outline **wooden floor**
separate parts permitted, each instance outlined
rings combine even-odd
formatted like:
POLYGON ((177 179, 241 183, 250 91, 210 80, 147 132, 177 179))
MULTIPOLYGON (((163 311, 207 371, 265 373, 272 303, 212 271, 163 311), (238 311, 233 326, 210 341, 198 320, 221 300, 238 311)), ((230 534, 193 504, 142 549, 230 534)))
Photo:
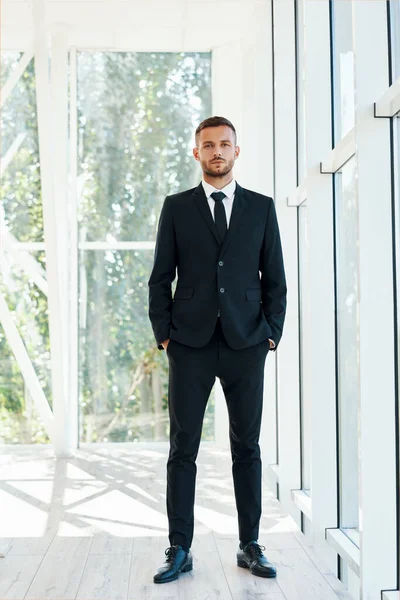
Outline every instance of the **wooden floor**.
POLYGON ((153 573, 163 562, 168 542, 165 509, 165 468, 168 446, 162 443, 136 446, 115 445, 84 448, 77 451, 72 459, 55 459, 49 447, 6 448, 0 460, 0 550, 5 556, 0 559, 0 600, 90 599, 115 600, 333 600, 350 598, 342 585, 319 560, 291 518, 281 512, 280 505, 268 489, 264 489, 264 502, 259 541, 266 547, 265 555, 277 566, 277 579, 256 578, 249 571, 237 567, 235 557, 238 544, 236 511, 234 501, 229 452, 207 443, 201 445, 198 461, 195 534, 192 546, 194 569, 170 584, 157 585, 152 582, 153 573))

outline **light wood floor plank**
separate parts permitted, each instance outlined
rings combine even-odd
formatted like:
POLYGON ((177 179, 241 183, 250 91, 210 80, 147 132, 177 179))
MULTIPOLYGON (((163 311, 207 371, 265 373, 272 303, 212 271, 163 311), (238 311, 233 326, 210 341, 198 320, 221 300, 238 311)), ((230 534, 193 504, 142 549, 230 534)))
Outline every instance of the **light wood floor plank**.
POLYGON ((0 561, 0 600, 22 600, 24 597, 38 569, 43 557, 39 555, 27 556, 22 556, 8 555, 0 561))
POLYGON ((92 539, 88 537, 80 538, 66 538, 55 537, 46 554, 26 595, 26 600, 41 600, 45 599, 56 600, 74 600, 77 593, 86 562, 89 552, 92 539))
POLYGON ((107 533, 94 533, 93 540, 90 551, 90 554, 110 555, 123 554, 132 554, 133 541, 133 537, 117 537, 107 533))
POLYGON ((56 530, 44 533, 42 536, 32 537, 21 537, 13 538, 9 545, 7 555, 28 555, 30 556, 35 555, 44 556, 46 553, 56 535, 56 530))
POLYGON ((80 585, 76 596, 76 600, 127 600, 128 588, 131 557, 129 554, 121 555, 98 555, 90 554, 87 560, 80 585))
POLYGON ((337 600, 338 596, 311 560, 303 548, 298 549, 272 550, 268 553, 268 558, 274 563, 277 569, 277 576, 276 580, 287 600, 337 600))

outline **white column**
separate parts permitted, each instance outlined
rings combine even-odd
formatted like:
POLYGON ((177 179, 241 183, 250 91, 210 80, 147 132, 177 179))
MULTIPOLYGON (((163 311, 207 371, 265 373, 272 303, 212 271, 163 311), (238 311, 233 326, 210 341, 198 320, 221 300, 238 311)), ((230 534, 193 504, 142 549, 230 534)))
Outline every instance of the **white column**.
MULTIPOLYGON (((255 5, 253 15, 248 19, 251 26, 243 37, 213 49, 212 76, 212 114, 227 117, 234 125, 238 134, 238 144, 241 149, 241 154, 235 165, 234 174, 239 183, 245 187, 273 197, 273 99, 271 21, 271 2, 266 2, 255 5), (232 88, 232 73, 234 73, 234 85, 232 88)), ((260 441, 264 469, 270 463, 276 463, 275 441, 276 437, 276 397, 275 354, 270 352, 266 362, 265 375, 263 421, 260 441)), ((216 443, 229 444, 226 408, 220 404, 225 402, 217 381, 216 395, 216 443)))
POLYGON ((59 324, 63 342, 62 355, 64 379, 64 397, 60 395, 53 405, 57 451, 65 454, 70 451, 71 434, 77 427, 76 411, 70 410, 69 401, 70 384, 69 373, 69 362, 70 332, 69 319, 70 315, 69 298, 69 246, 68 185, 68 39, 66 26, 62 24, 52 25, 50 36, 51 52, 51 82, 50 80, 52 117, 51 140, 53 168, 54 194, 53 199, 54 207, 55 225, 57 232, 56 246, 58 279, 60 292, 60 313, 61 319, 59 324))
POLYGON ((295 5, 292 0, 281 0, 273 2, 274 42, 274 127, 275 199, 282 240, 288 291, 288 304, 283 337, 277 352, 278 408, 279 498, 285 511, 292 515, 300 526, 300 511, 293 502, 291 495, 291 489, 300 489, 301 473, 299 371, 298 266, 297 235, 297 208, 287 206, 287 197, 297 187, 296 108, 296 64, 295 33, 295 5))
POLYGON ((330 52, 329 0, 308 0, 304 3, 305 35, 305 82, 306 90, 305 105, 307 125, 306 133, 308 229, 309 235, 309 307, 311 317, 309 321, 309 359, 306 364, 312 369, 308 378, 310 385, 312 448, 311 481, 312 513, 312 540, 319 548, 326 563, 336 573, 336 554, 325 541, 325 528, 337 527, 337 475, 335 349, 335 320, 332 176, 320 174, 320 162, 331 150, 331 77, 330 52))
POLYGON ((68 222, 66 218, 67 194, 67 130, 68 108, 67 83, 67 49, 66 36, 59 27, 54 33, 51 66, 51 82, 49 76, 49 49, 50 37, 47 32, 44 0, 34 0, 32 8, 35 35, 34 46, 38 124, 45 245, 46 245, 46 266, 48 285, 48 306, 52 375, 52 385, 54 428, 53 446, 58 457, 69 455, 68 394, 68 295, 67 248, 66 244, 68 222))
POLYGON ((359 509, 360 519, 360 578, 361 596, 363 600, 374 600, 381 597, 381 590, 394 589, 397 581, 396 498, 396 471, 394 333, 392 207, 390 139, 390 119, 374 118, 374 103, 389 86, 388 69, 387 6, 378 0, 360 2, 356 0, 353 4, 353 36, 355 67, 356 139, 357 187, 359 214, 360 331, 360 422, 359 445, 360 467, 359 509))
POLYGON ((78 245, 78 221, 77 210, 78 200, 77 157, 78 146, 77 99, 77 57, 76 48, 70 48, 70 77, 69 96, 70 100, 69 117, 69 167, 68 212, 67 218, 69 225, 68 261, 69 283, 69 333, 69 377, 68 410, 70 414, 68 436, 70 448, 77 448, 79 443, 78 421, 79 401, 78 372, 79 340, 78 295, 78 260, 79 256, 78 245))

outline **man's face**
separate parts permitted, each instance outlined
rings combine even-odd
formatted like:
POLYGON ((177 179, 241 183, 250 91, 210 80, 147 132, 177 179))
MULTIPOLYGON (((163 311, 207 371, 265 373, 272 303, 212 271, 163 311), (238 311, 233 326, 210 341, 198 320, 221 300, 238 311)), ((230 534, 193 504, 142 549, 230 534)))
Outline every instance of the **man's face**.
POLYGON ((225 125, 214 127, 208 127, 200 131, 198 143, 197 147, 193 149, 193 154, 196 160, 198 160, 204 173, 211 177, 220 177, 227 174, 232 170, 235 160, 239 156, 240 148, 235 145, 235 135, 231 128, 225 125))

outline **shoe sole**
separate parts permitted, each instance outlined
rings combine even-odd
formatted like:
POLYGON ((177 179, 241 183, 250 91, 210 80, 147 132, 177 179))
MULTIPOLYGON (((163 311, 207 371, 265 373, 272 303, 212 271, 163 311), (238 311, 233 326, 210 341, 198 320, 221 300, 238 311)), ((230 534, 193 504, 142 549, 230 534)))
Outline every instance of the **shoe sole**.
POLYGON ((157 584, 168 583, 174 581, 178 579, 180 574, 183 573, 189 572, 193 570, 193 564, 188 564, 179 572, 174 576, 170 578, 158 581, 156 580, 152 580, 157 584))
POLYGON ((272 578, 276 577, 276 573, 267 573, 263 574, 259 573, 255 573, 252 571, 251 570, 249 565, 244 561, 238 560, 237 562, 237 566, 243 568, 249 569, 253 575, 268 578, 272 578))

